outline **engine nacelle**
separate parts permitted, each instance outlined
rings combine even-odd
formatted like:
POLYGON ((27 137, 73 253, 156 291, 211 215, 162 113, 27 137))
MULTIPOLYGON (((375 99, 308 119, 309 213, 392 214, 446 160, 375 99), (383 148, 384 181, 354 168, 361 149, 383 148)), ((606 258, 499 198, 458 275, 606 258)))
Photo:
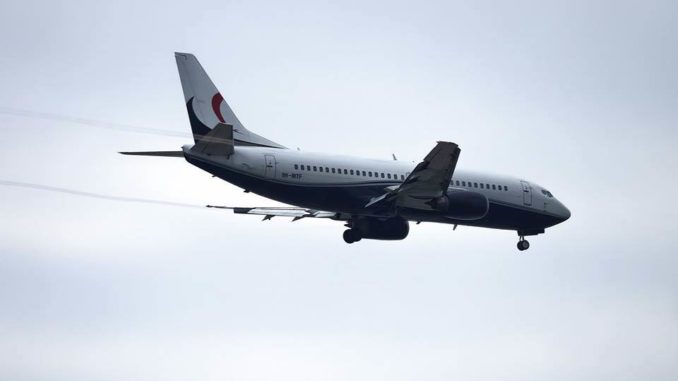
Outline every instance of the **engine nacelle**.
POLYGON ((446 195, 431 200, 430 204, 434 209, 443 213, 448 217, 461 220, 475 220, 483 218, 489 212, 489 201, 485 195, 479 193, 467 191, 449 191, 446 195))
POLYGON ((364 217, 355 219, 352 222, 352 228, 359 232, 362 238, 366 239, 389 240, 401 240, 407 237, 409 232, 409 224, 405 219, 398 217, 383 220, 375 218, 364 217))

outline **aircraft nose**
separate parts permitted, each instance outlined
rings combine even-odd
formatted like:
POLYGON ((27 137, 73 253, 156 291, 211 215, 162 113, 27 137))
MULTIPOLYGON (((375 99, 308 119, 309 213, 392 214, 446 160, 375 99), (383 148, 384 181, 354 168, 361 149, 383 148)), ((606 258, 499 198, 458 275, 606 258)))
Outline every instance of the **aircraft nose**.
POLYGON ((569 209, 566 206, 560 202, 558 202, 558 204, 557 213, 560 218, 562 218, 562 222, 563 222, 567 220, 571 217, 571 213, 569 209))

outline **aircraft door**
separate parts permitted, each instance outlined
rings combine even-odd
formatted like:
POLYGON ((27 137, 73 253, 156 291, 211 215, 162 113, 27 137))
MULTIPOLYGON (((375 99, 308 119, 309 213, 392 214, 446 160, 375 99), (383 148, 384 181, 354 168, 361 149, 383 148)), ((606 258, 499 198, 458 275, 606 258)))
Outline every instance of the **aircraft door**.
POLYGON ((529 206, 533 205, 532 204, 532 192, 531 187, 529 183, 525 181, 521 181, 523 197, 524 205, 529 206))
POLYGON ((276 176, 276 161, 274 156, 272 155, 265 155, 265 176, 269 178, 275 178, 276 176))

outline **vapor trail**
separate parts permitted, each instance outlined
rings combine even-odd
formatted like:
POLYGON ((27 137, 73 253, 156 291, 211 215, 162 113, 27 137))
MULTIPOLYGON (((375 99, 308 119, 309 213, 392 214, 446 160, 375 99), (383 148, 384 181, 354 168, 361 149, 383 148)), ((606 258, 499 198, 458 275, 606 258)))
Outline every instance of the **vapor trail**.
POLYGON ((141 203, 160 205, 193 208, 205 208, 204 205, 158 200, 119 196, 113 196, 64 188, 32 183, 20 182, 5 180, 0 179, 0 186, 16 187, 27 188, 44 191, 69 194, 72 195, 115 201, 141 203))
POLYGON ((153 128, 136 126, 124 124, 113 123, 102 121, 57 114, 32 111, 32 110, 19 109, 4 107, 0 107, 0 114, 39 119, 66 122, 89 126, 97 128, 135 133, 158 135, 186 138, 191 138, 192 134, 176 131, 153 128))

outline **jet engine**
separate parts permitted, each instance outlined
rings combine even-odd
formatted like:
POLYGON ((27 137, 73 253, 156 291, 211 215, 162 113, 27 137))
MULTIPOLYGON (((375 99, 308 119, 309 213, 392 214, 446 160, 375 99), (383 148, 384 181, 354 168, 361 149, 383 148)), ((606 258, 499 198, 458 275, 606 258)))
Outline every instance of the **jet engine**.
POLYGON ((352 221, 352 230, 358 232, 361 238, 383 240, 401 240, 407 237, 409 230, 409 224, 404 218, 396 217, 384 220, 375 218, 357 218, 352 221))
POLYGON ((432 199, 428 204, 434 209, 443 213, 450 218, 462 220, 475 220, 483 218, 489 212, 489 202, 486 196, 482 194, 474 192, 458 190, 450 191, 445 195, 432 199))

